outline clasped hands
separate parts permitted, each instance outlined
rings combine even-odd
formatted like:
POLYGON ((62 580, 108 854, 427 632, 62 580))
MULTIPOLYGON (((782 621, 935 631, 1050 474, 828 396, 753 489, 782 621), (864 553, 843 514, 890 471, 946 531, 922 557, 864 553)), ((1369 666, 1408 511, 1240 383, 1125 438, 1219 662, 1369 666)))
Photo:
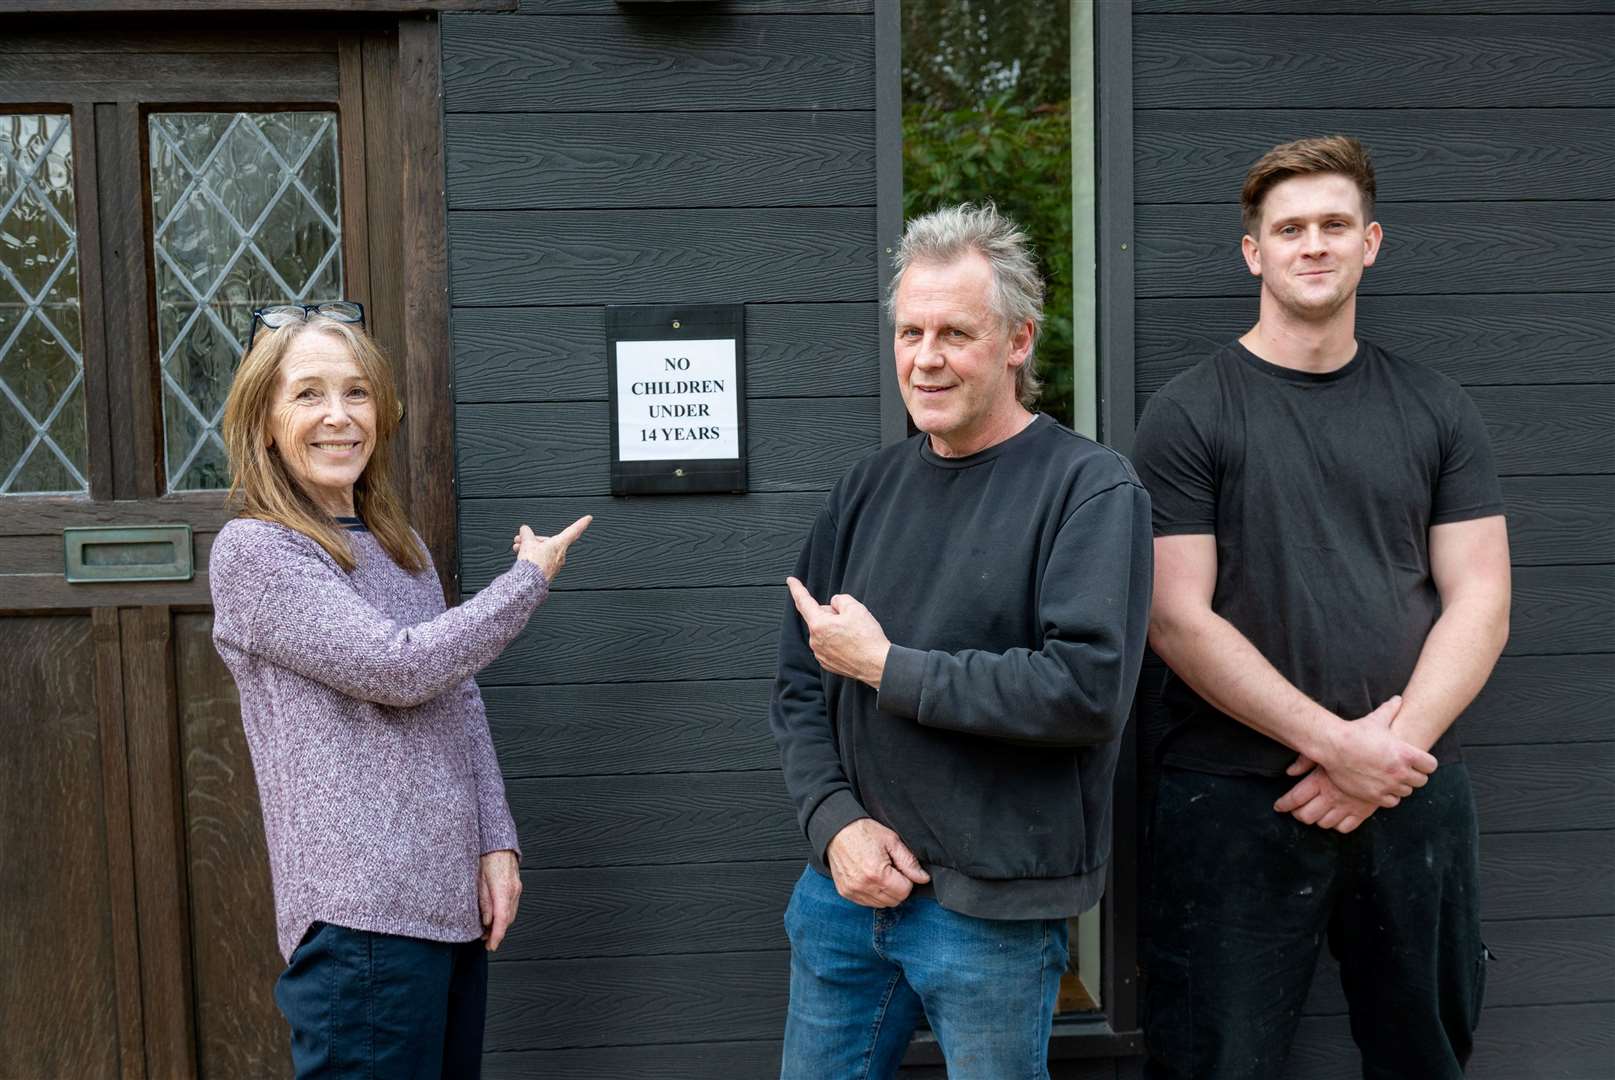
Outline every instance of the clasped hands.
POLYGON ((1329 743, 1328 761, 1317 761, 1303 753, 1287 770, 1288 775, 1305 777, 1273 805, 1276 812, 1289 813, 1303 823, 1350 834, 1379 808, 1394 808, 1415 789, 1424 786, 1437 766, 1436 758, 1396 735, 1391 727, 1402 705, 1401 696, 1394 696, 1369 714, 1353 722, 1336 725, 1329 743))
POLYGON ((878 690, 891 644, 878 622, 863 604, 845 593, 832 596, 829 604, 820 604, 796 577, 787 577, 787 584, 796 607, 808 631, 808 643, 817 661, 826 671, 860 681, 878 690))

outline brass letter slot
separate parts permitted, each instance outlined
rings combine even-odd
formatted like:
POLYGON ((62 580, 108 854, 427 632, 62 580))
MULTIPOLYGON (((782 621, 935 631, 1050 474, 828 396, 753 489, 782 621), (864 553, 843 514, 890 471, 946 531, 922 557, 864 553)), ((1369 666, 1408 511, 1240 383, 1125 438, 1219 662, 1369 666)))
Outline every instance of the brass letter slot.
POLYGON ((191 527, 186 525, 154 526, 118 528, 68 528, 63 530, 65 551, 65 577, 71 583, 88 583, 114 581, 188 581, 194 577, 191 527))

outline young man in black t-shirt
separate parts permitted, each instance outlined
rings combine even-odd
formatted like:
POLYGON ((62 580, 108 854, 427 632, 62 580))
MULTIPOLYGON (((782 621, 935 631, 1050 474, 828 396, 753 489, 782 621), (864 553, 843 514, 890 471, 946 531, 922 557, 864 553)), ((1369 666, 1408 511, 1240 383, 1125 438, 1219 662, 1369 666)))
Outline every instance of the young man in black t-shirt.
POLYGON ((1478 922, 1478 843, 1473 800, 1452 725, 1486 681, 1507 637, 1510 583, 1503 504, 1484 429, 1472 402, 1454 382, 1355 337, 1356 288, 1380 251, 1372 163, 1357 140, 1336 135, 1277 146, 1251 168, 1243 192, 1245 262, 1261 283, 1259 320, 1248 333, 1172 381, 1153 398, 1138 428, 1135 464, 1153 500, 1156 572, 1150 643, 1172 669, 1164 699, 1171 714, 1151 838, 1154 872, 1147 958, 1146 1025, 1153 1077, 1281 1077, 1324 936, 1338 957, 1365 1076, 1437 1078, 1462 1075, 1484 991, 1484 952, 1478 922))

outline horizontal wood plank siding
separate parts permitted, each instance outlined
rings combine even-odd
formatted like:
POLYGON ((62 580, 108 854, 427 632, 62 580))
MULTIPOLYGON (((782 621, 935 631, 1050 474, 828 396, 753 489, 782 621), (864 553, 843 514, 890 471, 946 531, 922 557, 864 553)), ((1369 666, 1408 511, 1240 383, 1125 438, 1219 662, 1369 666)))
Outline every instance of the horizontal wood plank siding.
POLYGON ((723 6, 546 0, 509 17, 449 16, 443 20, 447 181, 462 577, 470 594, 507 569, 518 524, 549 533, 587 512, 596 518, 528 628, 479 679, 523 845, 524 905, 491 974, 485 1076, 750 1078, 777 1073, 788 983, 782 912, 806 856, 766 718, 787 574, 831 484, 880 442, 873 0, 744 0, 723 6), (610 495, 606 305, 744 303, 749 494, 618 498, 610 495))
MULTIPOLYGON (((1511 638, 1492 679, 1458 723, 1482 821, 1482 910, 1486 939, 1495 954, 1470 1077, 1600 1077, 1615 1063, 1615 867, 1615 556, 1615 257, 1615 4, 1605 0, 1134 0, 1135 407, 1140 414, 1155 391, 1256 321, 1258 287, 1240 257, 1239 191, 1248 167, 1273 144, 1338 131, 1359 136, 1374 155, 1384 244, 1360 291, 1358 334, 1462 383, 1484 418, 1503 483, 1515 576, 1511 638)), ((1360 1075, 1334 962, 1323 960, 1288 1069, 1295 1080, 1329 1080, 1360 1075)), ((1152 661, 1140 688, 1141 745, 1147 755, 1167 726, 1157 708, 1162 668, 1152 661)))

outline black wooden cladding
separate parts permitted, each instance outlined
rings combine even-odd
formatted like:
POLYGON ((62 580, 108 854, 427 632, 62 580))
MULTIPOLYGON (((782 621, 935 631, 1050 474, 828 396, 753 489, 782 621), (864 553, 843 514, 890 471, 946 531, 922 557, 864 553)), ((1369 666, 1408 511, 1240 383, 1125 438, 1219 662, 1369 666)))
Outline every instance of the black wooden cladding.
POLYGON ((713 1080, 772 1080, 779 1075, 781 1046, 778 1039, 762 1041, 694 1042, 666 1044, 634 1045, 562 1050, 491 1053, 484 1056, 482 1074, 485 1080, 599 1080, 713 1080))
POLYGON ((460 305, 593 304, 606 297, 624 304, 837 301, 867 302, 877 295, 873 208, 710 209, 595 211, 456 211, 449 214, 453 300, 460 305))
MULTIPOLYGON (((1615 220, 1606 203, 1585 201, 1523 203, 1383 203, 1376 214, 1386 233, 1377 263, 1363 274, 1361 293, 1366 296, 1427 294, 1615 293, 1615 220)), ((1136 211, 1138 270, 1137 295, 1143 297, 1256 296, 1255 283, 1240 254, 1241 222, 1237 204, 1141 204, 1136 211)))
POLYGON ((795 882, 805 869, 802 857, 768 862, 711 863, 663 868, 649 875, 640 867, 575 868, 525 871, 521 918, 495 959, 500 961, 778 950, 789 947, 781 919, 795 882))
POLYGON ((1586 742, 1608 740, 1615 729, 1615 656, 1595 653, 1578 655, 1503 656, 1489 681, 1463 716, 1459 730, 1464 745, 1473 747, 1530 743, 1586 742))
POLYGON ((784 951, 515 962, 491 964, 488 995, 502 1006, 487 1017, 484 1046, 487 1051, 608 1046, 630 1043, 695 1041, 696 1032, 704 1040, 778 1039, 783 1031, 788 990, 789 954, 784 951))
MULTIPOLYGON (((766 770, 778 767, 779 758, 766 722, 772 678, 609 684, 604 685, 488 686, 482 692, 506 779, 564 776, 766 770)), ((786 593, 780 588, 779 613, 783 615, 786 593)))
POLYGON ((1135 196, 1140 203, 1221 202, 1240 190, 1250 164, 1276 144, 1319 133, 1342 132, 1359 137, 1371 152, 1379 175, 1394 181, 1380 186, 1378 202, 1534 200, 1551 191, 1555 199, 1604 199, 1615 187, 1615 126, 1587 109, 1448 109, 1434 115, 1424 111, 1395 109, 1215 110, 1140 111, 1135 122, 1135 196))
POLYGON ((587 535, 574 549, 554 586, 558 589, 680 588, 695 585, 781 585, 793 566, 804 537, 825 499, 820 493, 782 493, 739 497, 726 495, 659 498, 561 497, 538 499, 480 499, 463 501, 461 511, 463 584, 476 590, 511 564, 511 540, 519 524, 526 523, 542 534, 553 532, 586 513, 596 515, 587 535))
MULTIPOLYGON (((1615 1003, 1603 1002, 1592 1004, 1527 1006, 1484 1009, 1475 1037, 1475 1048, 1465 1074, 1470 1080, 1595 1080, 1609 1076, 1609 1063, 1615 1059, 1615 1003)), ((1345 1017, 1310 1017, 1302 1019, 1290 1060, 1288 1075, 1306 1080, 1359 1080, 1362 1072, 1345 1017)))
MULTIPOLYGON (((603 307, 522 307, 514 308, 460 308, 455 311, 456 399, 461 403, 604 401, 608 398, 603 307)), ((748 304, 746 310, 746 384, 749 397, 876 396, 879 392, 879 373, 872 358, 881 318, 876 302, 859 303, 748 304)))
MULTIPOLYGON (((563 405, 467 405, 459 407, 456 437, 462 498, 609 495, 609 406, 600 402, 563 405)), ((826 491, 857 460, 878 448, 878 398, 823 398, 811 399, 748 399, 749 486, 753 492, 826 491)))
MULTIPOLYGON (((1362 296, 1358 301, 1359 334, 1403 356, 1428 365, 1467 386, 1605 382, 1610 376, 1609 312, 1615 308, 1615 294, 1525 295, 1362 296)), ((1136 305, 1136 387, 1140 401, 1196 361, 1247 331, 1256 322, 1257 279, 1246 277, 1239 297, 1142 299, 1136 305)), ((1400 257, 1393 246, 1386 259, 1400 257)))
MULTIPOLYGON (((776 637, 784 603, 778 584, 753 587, 709 587, 573 591, 556 590, 502 656, 486 669, 481 681, 486 686, 661 681, 770 678, 774 673, 776 637)), ((1592 566, 1519 567, 1515 572, 1511 636, 1504 656, 1615 653, 1615 564, 1592 566)))
POLYGON ((719 16, 684 13, 673 17, 596 19, 591 18, 468 16, 443 21, 445 107, 450 112, 515 112, 829 110, 870 109, 874 98, 873 20, 863 15, 823 15, 793 19, 770 16, 719 16))
MULTIPOLYGON (((1485 1002, 1492 1007, 1569 1004, 1582 1001, 1615 999, 1615 920, 1608 917, 1483 921, 1482 938, 1496 958, 1489 963, 1485 1002)), ((1339 980, 1339 967, 1326 951, 1304 1011, 1306 1015, 1343 1015, 1349 1010, 1339 980)))
POLYGON ((777 635, 784 602, 777 587, 555 592, 506 651, 478 677, 482 685, 656 681, 769 678, 774 674, 777 635))
POLYGON ((866 206, 874 183, 874 115, 869 112, 759 112, 732 114, 653 113, 610 116, 554 114, 450 115, 445 131, 451 209, 699 207, 866 206))
POLYGON ((1615 103, 1615 65, 1611 65, 1609 43, 1615 22, 1604 16, 1431 15, 1382 18, 1307 14, 1257 17, 1139 15, 1134 18, 1134 103, 1136 108, 1209 108, 1236 103, 1243 108, 1338 108, 1345 102, 1356 108, 1608 107, 1615 103))

